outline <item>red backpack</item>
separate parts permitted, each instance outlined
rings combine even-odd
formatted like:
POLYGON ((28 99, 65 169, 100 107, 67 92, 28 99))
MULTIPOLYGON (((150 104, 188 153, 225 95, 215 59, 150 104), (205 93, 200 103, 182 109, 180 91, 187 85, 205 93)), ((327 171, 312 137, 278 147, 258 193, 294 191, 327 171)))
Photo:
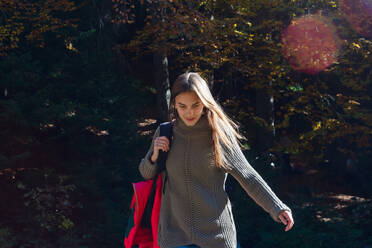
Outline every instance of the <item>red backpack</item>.
MULTIPOLYGON (((162 176, 161 172, 165 170, 165 164, 168 152, 161 151, 160 149, 157 164, 157 171, 155 176, 153 179, 132 183, 133 189, 133 195, 130 207, 131 212, 129 217, 124 239, 124 248, 160 248, 157 242, 158 226, 159 214, 161 203, 162 190, 164 186, 162 184, 162 176)), ((169 140, 171 146, 172 138, 172 123, 168 122, 160 123, 160 132, 159 136, 166 136, 169 140)), ((166 182, 166 173, 164 183, 166 182)))

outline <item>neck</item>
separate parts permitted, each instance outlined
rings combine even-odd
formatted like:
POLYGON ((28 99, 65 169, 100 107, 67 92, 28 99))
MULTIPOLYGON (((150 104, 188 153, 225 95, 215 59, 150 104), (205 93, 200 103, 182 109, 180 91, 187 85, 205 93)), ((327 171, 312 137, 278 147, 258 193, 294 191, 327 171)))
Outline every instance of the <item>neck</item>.
POLYGON ((175 121, 174 129, 180 133, 186 135, 192 135, 209 134, 211 130, 207 116, 204 113, 199 119, 193 126, 187 126, 185 122, 180 118, 178 117, 175 121))

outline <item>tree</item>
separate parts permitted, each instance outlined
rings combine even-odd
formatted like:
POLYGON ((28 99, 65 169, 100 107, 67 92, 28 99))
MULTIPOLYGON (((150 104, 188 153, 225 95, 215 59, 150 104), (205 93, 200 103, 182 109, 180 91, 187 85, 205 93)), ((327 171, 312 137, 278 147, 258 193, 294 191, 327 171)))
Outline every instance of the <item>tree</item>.
MULTIPOLYGON (((359 65, 352 51, 367 45, 369 41, 358 40, 345 19, 334 2, 321 0, 309 2, 305 1, 236 1, 232 0, 218 1, 173 1, 162 1, 164 22, 159 25, 146 21, 153 18, 154 7, 157 1, 138 3, 137 7, 147 12, 145 19, 138 18, 128 7, 126 23, 132 25, 135 31, 133 38, 119 46, 127 55, 135 53, 135 57, 163 48, 172 59, 170 63, 171 73, 188 69, 199 71, 208 78, 214 78, 213 90, 228 111, 235 114, 240 122, 245 124, 245 130, 251 145, 260 150, 280 151, 280 146, 275 146, 273 134, 278 134, 281 129, 288 129, 290 135, 295 142, 293 153, 310 153, 317 158, 315 164, 324 159, 327 149, 337 140, 347 139, 350 147, 339 147, 339 153, 347 153, 357 141, 341 131, 348 126, 354 126, 352 133, 358 133, 358 143, 368 152, 370 126, 362 123, 357 128, 351 119, 338 119, 344 114, 339 110, 350 107, 354 110, 353 117, 364 118, 370 115, 367 83, 362 86, 358 82, 360 73, 349 76, 343 68, 347 64, 359 65), (282 32, 290 23, 293 17, 317 13, 337 25, 336 33, 343 35, 342 39, 346 39, 345 50, 339 57, 338 62, 322 72, 312 75, 295 71, 285 59, 282 52, 282 32), (366 102, 364 110, 355 109, 363 98, 366 102), (319 122, 323 128, 318 128, 319 122), (261 148, 256 147, 260 143, 261 148)), ((369 68, 370 55, 367 48, 358 50, 366 62, 359 68, 369 68)), ((370 80, 365 71, 362 78, 366 82, 370 80)))
MULTIPOLYGON (((64 27, 77 27, 78 18, 64 18, 63 15, 71 13, 77 9, 74 1, 66 0, 58 1, 54 0, 38 1, 33 1, 33 2, 22 0, 17 1, 11 0, 4 0, 0 2, 0 8, 2 17, 1 20, 0 31, 2 34, 0 37, 0 56, 6 56, 9 50, 13 50, 19 47, 21 42, 28 42, 37 46, 38 47, 45 47, 45 42, 44 35, 49 32, 56 33, 57 36, 61 37, 64 27)), ((70 46, 70 42, 66 41, 66 46, 70 46)))

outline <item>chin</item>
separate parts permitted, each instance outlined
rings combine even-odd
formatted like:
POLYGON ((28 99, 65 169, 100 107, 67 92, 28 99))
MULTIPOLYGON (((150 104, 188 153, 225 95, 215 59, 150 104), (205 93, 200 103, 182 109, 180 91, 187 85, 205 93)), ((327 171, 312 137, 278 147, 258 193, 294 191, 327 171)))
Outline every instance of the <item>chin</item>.
POLYGON ((187 121, 184 121, 187 126, 194 126, 196 122, 195 120, 191 122, 187 121))
POLYGON ((184 122, 187 126, 194 126, 200 118, 201 117, 197 118, 193 119, 195 120, 189 121, 184 118, 183 120, 184 122))

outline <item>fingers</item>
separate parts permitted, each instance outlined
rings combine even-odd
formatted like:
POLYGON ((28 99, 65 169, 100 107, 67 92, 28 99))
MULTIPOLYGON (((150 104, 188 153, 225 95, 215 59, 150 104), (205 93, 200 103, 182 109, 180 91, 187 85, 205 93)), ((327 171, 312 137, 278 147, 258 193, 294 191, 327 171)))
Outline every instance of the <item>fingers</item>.
POLYGON ((289 222, 287 226, 285 231, 287 231, 291 229, 293 227, 294 223, 292 216, 287 214, 288 222, 289 222))
POLYGON ((167 137, 163 136, 156 138, 154 146, 159 149, 163 150, 165 152, 169 151, 169 141, 167 137))
POLYGON ((287 226, 287 220, 286 219, 283 215, 282 213, 281 215, 280 213, 279 218, 285 226, 286 224, 287 226))
POLYGON ((288 221, 288 225, 286 226, 285 231, 287 231, 291 229, 294 223, 292 221, 288 221))
POLYGON ((284 212, 286 213, 284 213, 288 221, 289 222, 287 226, 286 231, 291 229, 293 227, 294 223, 294 221, 291 213, 287 211, 284 212))
POLYGON ((287 211, 284 211, 278 216, 280 220, 281 220, 284 225, 286 225, 285 231, 287 231, 291 229, 293 227, 294 223, 291 213, 287 211))

